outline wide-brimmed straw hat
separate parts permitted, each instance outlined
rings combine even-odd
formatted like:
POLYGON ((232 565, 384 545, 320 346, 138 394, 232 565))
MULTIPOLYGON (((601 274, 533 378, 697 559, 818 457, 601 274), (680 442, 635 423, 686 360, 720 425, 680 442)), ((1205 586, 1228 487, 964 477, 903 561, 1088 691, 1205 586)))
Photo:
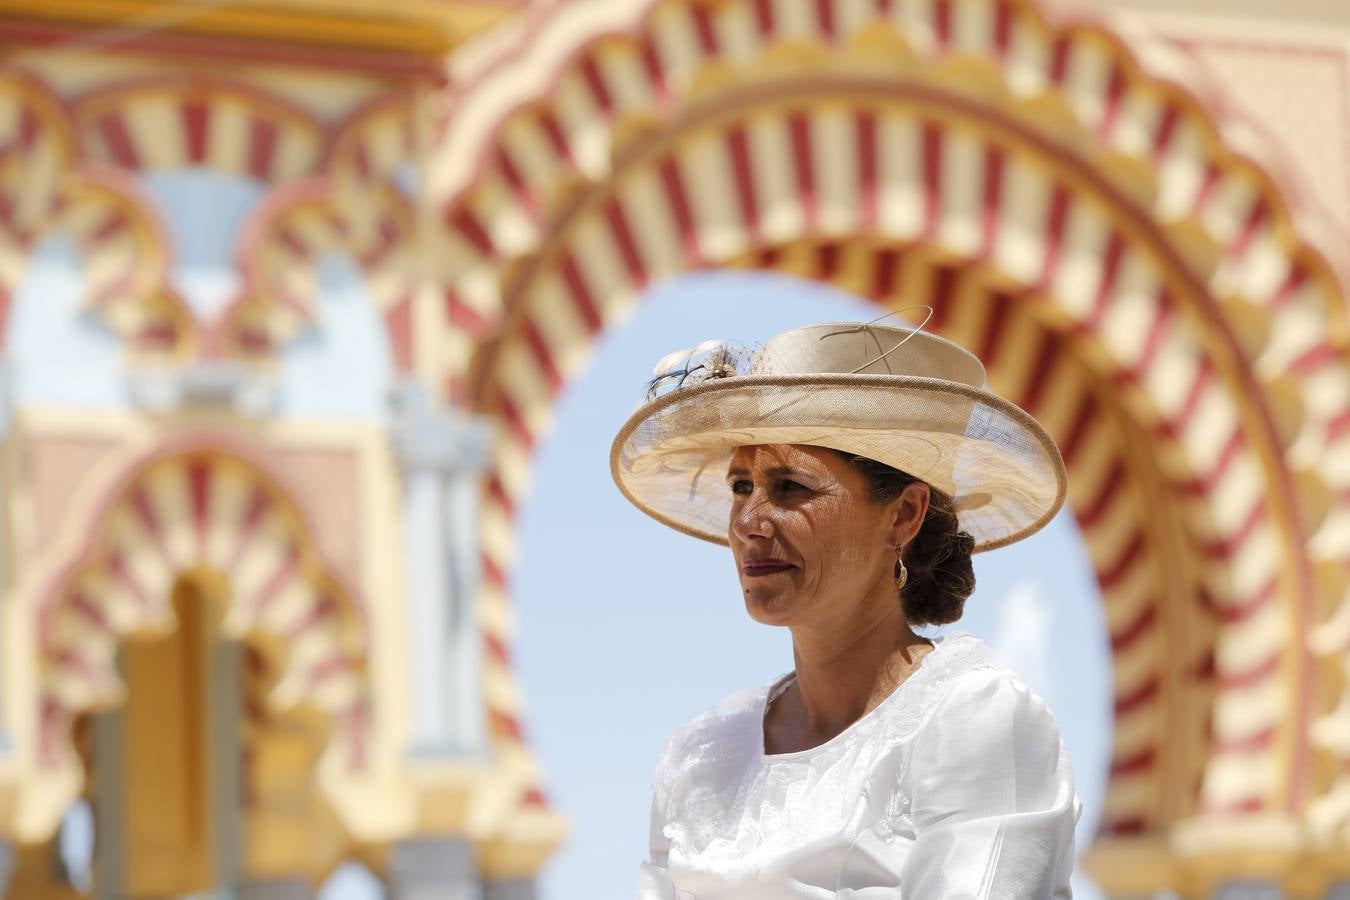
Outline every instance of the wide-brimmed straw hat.
POLYGON ((718 340, 668 355, 659 363, 646 400, 620 428, 611 449, 611 472, 619 488, 639 509, 677 530, 725 545, 732 495, 724 480, 732 453, 741 445, 798 444, 832 448, 876 460, 913 475, 953 497, 961 527, 973 536, 975 553, 1012 543, 1039 530, 1063 504, 1067 478, 1060 453, 1043 427, 1021 408, 986 389, 984 367, 976 356, 953 342, 921 330, 870 323, 832 323, 792 329, 769 340, 755 353, 718 340))

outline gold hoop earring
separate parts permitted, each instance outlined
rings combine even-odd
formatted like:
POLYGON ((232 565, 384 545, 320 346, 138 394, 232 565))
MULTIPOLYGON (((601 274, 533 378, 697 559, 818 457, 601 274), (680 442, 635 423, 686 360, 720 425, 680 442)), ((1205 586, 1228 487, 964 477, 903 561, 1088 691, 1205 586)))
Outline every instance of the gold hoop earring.
POLYGON ((902 553, 902 549, 897 548, 897 564, 899 568, 899 572, 895 577, 896 586, 897 592, 901 592, 907 583, 908 575, 908 571, 904 563, 902 553))

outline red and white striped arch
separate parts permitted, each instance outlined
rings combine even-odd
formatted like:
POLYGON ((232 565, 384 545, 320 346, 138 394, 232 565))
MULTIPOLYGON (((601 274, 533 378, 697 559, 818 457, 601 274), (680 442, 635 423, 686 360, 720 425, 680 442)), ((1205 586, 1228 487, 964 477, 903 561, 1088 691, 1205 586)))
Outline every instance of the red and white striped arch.
POLYGON ((28 255, 61 207, 62 178, 76 154, 73 125, 61 100, 39 80, 11 70, 0 75, 0 345, 6 334, 12 295, 24 273, 28 255))
POLYGON ((100 314, 108 325, 126 340, 132 352, 161 357, 182 357, 193 352, 197 337, 196 321, 187 303, 166 285, 171 253, 169 240, 153 206, 127 174, 111 167, 87 164, 67 177, 60 212, 49 228, 66 231, 82 250, 85 281, 85 307, 100 314))
POLYGON ((388 180, 370 182, 356 195, 341 193, 330 175, 296 181, 273 191, 244 225, 239 251, 244 291, 214 327, 212 352, 247 358, 270 357, 305 324, 315 321, 318 286, 318 266, 326 253, 348 252, 363 271, 375 305, 384 316, 396 366, 402 371, 411 367, 411 300, 417 288, 413 209, 405 196, 388 180))
POLYGON ((323 128, 312 115, 274 95, 246 85, 209 79, 153 78, 104 86, 73 100, 72 109, 87 156, 130 170, 169 169, 199 166, 269 182, 279 182, 313 173, 323 151, 323 128))
MULTIPOLYGON (((943 328, 986 358, 994 384, 1033 409, 1067 450, 1073 504, 1103 587, 1115 657, 1117 733, 1104 828, 1119 835, 1160 829, 1186 815, 1300 814, 1309 798, 1316 662, 1300 638, 1321 610, 1342 605, 1313 570, 1350 558, 1350 428, 1350 363, 1340 285, 1321 255, 1303 241, 1278 188, 1259 166, 1228 149, 1203 105, 1179 85, 1147 73, 1126 46, 1099 26, 1049 23, 1033 4, 1019 0, 634 1, 549 9, 452 104, 431 186, 443 200, 444 340, 417 368, 499 418, 502 428, 482 521, 489 668, 504 665, 509 623, 506 575, 514 555, 514 512, 528 485, 532 446, 550 418, 554 396, 599 334, 652 281, 690 268, 749 260, 836 280, 889 306, 930 298, 945 310, 943 328)), ((519 740, 509 721, 494 728, 503 744, 519 740)))
POLYGON ((305 701, 328 713, 335 723, 334 741, 352 767, 364 766, 368 726, 364 616, 351 593, 316 554, 303 514, 276 482, 243 456, 206 444, 158 453, 122 478, 100 507, 87 544, 45 597, 39 612, 40 706, 39 759, 45 766, 61 765, 67 751, 70 724, 78 714, 115 702, 119 691, 114 654, 123 635, 137 631, 173 628, 170 598, 176 580, 206 571, 225 579, 230 593, 223 628, 241 640, 253 631, 272 635, 287 648, 283 672, 270 699, 280 709, 305 701))

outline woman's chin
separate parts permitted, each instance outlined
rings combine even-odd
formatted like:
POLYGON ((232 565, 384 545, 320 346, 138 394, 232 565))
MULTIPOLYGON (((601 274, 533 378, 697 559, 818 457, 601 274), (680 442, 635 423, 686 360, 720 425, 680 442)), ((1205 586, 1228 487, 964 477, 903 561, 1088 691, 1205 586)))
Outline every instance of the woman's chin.
POLYGON ((793 606, 790 595, 785 592, 773 592, 757 590, 745 591, 745 603, 747 612, 752 619, 760 624, 773 625, 787 625, 793 606))

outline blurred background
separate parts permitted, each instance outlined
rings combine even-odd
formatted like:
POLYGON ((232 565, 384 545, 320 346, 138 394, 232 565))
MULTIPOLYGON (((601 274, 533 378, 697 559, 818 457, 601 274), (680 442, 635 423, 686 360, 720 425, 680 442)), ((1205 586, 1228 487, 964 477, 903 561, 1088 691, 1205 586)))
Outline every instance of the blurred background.
POLYGON ((10 898, 281 900, 607 900, 632 896, 646 849, 649 781, 662 741, 681 723, 733 690, 767 683, 792 667, 789 635, 748 621, 727 550, 680 536, 630 508, 609 481, 608 446, 663 355, 714 337, 752 344, 798 324, 934 310, 928 326, 980 355, 992 386, 1046 424, 1070 468, 1069 504, 1034 538, 976 559, 979 586, 957 626, 991 643, 1057 713, 1084 798, 1076 892, 1084 898, 1350 898, 1350 147, 1350 7, 1337 0, 129 0, 0 0, 0 892, 10 898))

